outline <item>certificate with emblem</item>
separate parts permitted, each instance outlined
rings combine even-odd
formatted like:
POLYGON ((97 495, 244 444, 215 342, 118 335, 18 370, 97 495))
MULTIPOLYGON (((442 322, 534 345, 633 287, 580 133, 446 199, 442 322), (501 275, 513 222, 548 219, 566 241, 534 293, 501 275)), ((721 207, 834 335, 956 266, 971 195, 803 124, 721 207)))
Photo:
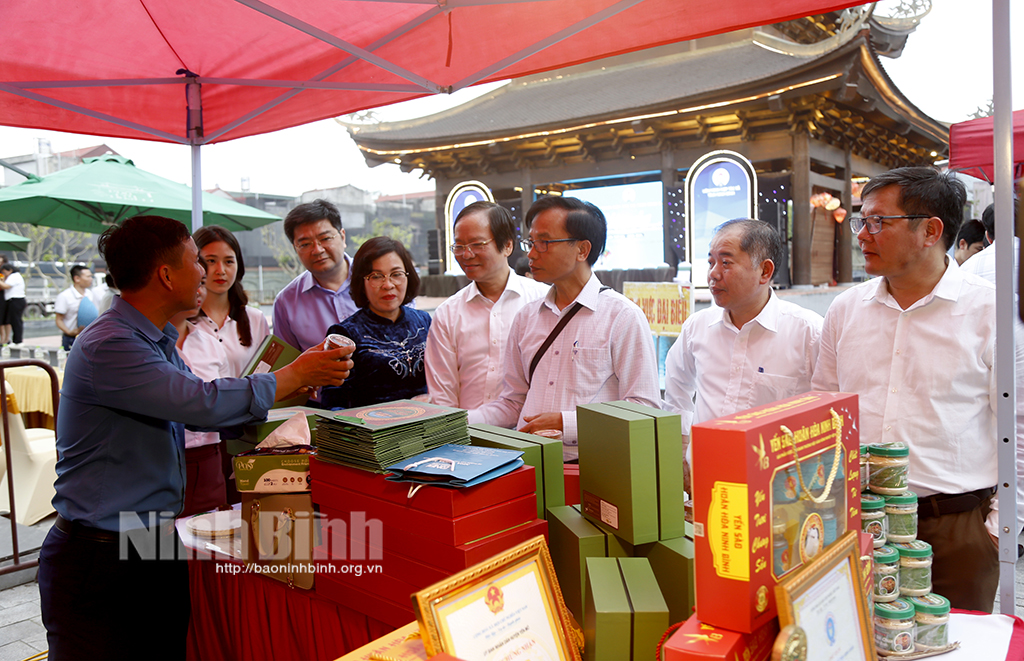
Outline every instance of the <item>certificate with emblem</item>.
POLYGON ((538 537, 418 593, 413 598, 428 654, 448 653, 459 658, 493 661, 579 661, 577 637, 562 598, 543 537, 538 537))

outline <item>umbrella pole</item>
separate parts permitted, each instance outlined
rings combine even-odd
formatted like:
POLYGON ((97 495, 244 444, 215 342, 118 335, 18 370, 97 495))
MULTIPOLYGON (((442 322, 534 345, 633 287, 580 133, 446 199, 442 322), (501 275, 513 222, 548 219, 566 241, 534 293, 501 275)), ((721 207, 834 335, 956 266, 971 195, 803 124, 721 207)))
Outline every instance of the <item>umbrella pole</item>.
POLYGON ((201 158, 200 149, 204 134, 201 99, 201 86, 196 80, 196 76, 186 70, 178 70, 179 74, 184 73, 189 81, 186 85, 187 115, 187 134, 191 148, 192 182, 191 190, 192 194, 192 232, 197 231, 203 224, 201 174, 201 158))
MULTIPOLYGON (((997 309, 996 320, 996 356, 1015 356, 1013 323, 1015 312, 1013 281, 1013 165, 1010 52, 1011 44, 1009 0, 993 0, 994 135, 995 207, 997 309)), ((1017 483, 1016 460, 1016 413, 1015 360, 1005 358, 995 364, 997 388, 1001 396, 997 408, 997 434, 1001 441, 998 445, 999 509, 1000 611, 1013 615, 1015 608, 1015 585, 1016 541, 1019 532, 1016 507, 1017 483)))
POLYGON ((191 151, 192 175, 192 184, 191 188, 192 196, 192 210, 191 215, 192 223, 191 225, 193 233, 202 227, 203 222, 201 176, 201 156, 200 152, 201 146, 198 144, 191 144, 191 151))

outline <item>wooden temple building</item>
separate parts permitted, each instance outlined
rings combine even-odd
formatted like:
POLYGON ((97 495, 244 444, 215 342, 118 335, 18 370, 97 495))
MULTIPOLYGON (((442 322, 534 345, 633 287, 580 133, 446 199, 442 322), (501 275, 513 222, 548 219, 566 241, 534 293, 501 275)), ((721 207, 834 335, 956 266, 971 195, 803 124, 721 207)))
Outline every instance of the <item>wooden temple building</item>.
POLYGON ((789 238, 791 261, 782 284, 805 285, 851 281, 858 249, 842 214, 811 207, 812 196, 830 192, 849 214, 859 205, 854 180, 900 166, 931 164, 948 156, 948 127, 924 114, 898 90, 885 71, 880 56, 897 57, 920 17, 879 17, 868 6, 648 50, 513 81, 474 100, 438 114, 407 121, 371 124, 346 124, 369 164, 396 163, 405 171, 421 169, 436 181, 438 228, 444 230, 444 200, 453 187, 466 180, 480 180, 518 219, 538 194, 584 187, 660 180, 663 184, 664 259, 672 268, 685 257, 684 187, 689 167, 710 151, 725 149, 740 153, 754 165, 760 187, 760 217, 776 224, 789 238))

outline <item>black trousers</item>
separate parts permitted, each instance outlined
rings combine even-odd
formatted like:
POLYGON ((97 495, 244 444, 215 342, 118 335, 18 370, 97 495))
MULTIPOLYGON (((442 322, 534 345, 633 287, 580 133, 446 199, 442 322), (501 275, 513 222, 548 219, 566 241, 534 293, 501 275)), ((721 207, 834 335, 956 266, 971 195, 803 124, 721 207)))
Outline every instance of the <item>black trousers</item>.
POLYGON ((117 541, 101 541, 63 532, 55 526, 49 532, 41 549, 38 577, 41 599, 42 620, 47 632, 50 660, 59 661, 70 659, 184 659, 190 612, 188 567, 186 560, 143 560, 130 543, 124 559, 119 558, 121 544, 117 541))
POLYGON ((23 322, 22 318, 26 305, 26 298, 15 298, 6 300, 5 322, 12 326, 12 342, 16 344, 22 343, 23 339, 23 322))

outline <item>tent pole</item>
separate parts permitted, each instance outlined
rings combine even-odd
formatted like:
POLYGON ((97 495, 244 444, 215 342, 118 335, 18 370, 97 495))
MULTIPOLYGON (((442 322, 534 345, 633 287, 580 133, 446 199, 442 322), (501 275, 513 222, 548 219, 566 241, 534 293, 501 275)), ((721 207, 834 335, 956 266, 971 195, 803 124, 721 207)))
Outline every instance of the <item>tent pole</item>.
MULTIPOLYGON (((1014 357, 1014 319, 1015 315, 1013 257, 1013 146, 1012 141, 1010 0, 993 0, 994 139, 995 203, 996 296, 997 300, 996 329, 996 356, 1014 357)), ((996 382, 998 393, 997 420, 999 480, 999 517, 1000 609, 1002 613, 1013 615, 1015 611, 1015 573, 1017 537, 1020 532, 1017 516, 1017 465, 1015 361, 1005 358, 996 362, 996 382)))
POLYGON ((202 194, 201 177, 201 143, 204 135, 201 99, 201 85, 197 83, 194 74, 188 72, 190 81, 186 85, 187 115, 187 134, 191 150, 192 182, 191 188, 192 196, 192 205, 191 224, 193 233, 203 226, 202 194))

